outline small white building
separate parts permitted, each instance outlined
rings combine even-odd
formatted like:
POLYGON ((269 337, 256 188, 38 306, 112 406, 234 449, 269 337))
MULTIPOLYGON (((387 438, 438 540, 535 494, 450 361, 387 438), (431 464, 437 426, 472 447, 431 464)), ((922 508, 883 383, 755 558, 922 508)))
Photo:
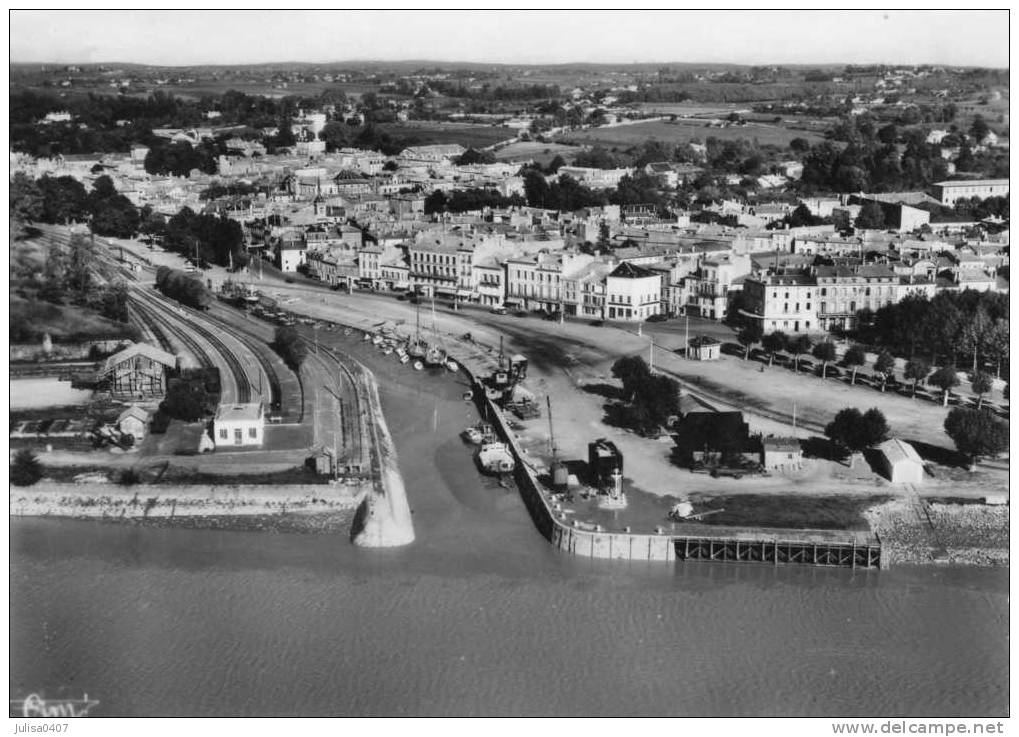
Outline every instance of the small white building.
POLYGON ((767 469, 787 468, 798 467, 802 460, 801 444, 798 438, 782 437, 767 437, 762 439, 762 464, 767 469))
POLYGON ((879 471, 893 483, 910 483, 917 484, 922 483, 924 475, 924 466, 923 461, 914 448, 909 444, 897 438, 893 438, 877 446, 879 471))
POLYGON ((214 432, 213 436, 217 447, 230 446, 258 446, 263 443, 265 421, 263 408, 260 402, 246 404, 225 404, 218 407, 214 422, 214 432))
POLYGON ((137 406, 133 405, 122 412, 118 417, 117 426, 121 433, 131 435, 135 440, 136 444, 142 440, 145 436, 150 415, 149 412, 137 406))
POLYGON ((704 361, 713 360, 718 360, 720 356, 721 343, 717 340, 706 336, 696 336, 689 341, 688 349, 689 357, 694 360, 704 361))

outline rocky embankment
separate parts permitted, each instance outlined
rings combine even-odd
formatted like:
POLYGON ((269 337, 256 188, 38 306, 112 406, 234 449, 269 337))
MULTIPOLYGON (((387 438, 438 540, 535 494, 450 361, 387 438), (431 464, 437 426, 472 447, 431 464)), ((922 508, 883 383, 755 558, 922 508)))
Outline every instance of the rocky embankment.
POLYGON ((333 532, 338 527, 346 528, 353 512, 369 488, 361 483, 276 486, 242 485, 144 485, 125 486, 97 483, 58 483, 44 480, 30 487, 11 487, 9 496, 11 516, 55 517, 140 523, 160 526, 333 532))
POLYGON ((864 514, 873 530, 880 538, 885 561, 891 565, 903 563, 919 564, 940 563, 963 565, 996 566, 1009 566, 1009 510, 1007 506, 963 504, 928 503, 914 499, 897 499, 868 509, 864 514))

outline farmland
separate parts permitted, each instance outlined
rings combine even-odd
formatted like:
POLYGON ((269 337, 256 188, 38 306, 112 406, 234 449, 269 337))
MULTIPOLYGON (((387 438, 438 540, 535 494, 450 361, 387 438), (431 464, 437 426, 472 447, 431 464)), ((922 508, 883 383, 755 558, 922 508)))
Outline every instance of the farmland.
POLYGON ((557 156, 561 156, 569 163, 582 149, 578 147, 555 143, 529 142, 519 141, 494 151, 496 159, 500 161, 525 161, 532 160, 544 166, 557 156))
POLYGON ((821 141, 824 137, 812 132, 782 127, 774 124, 750 123, 746 125, 721 128, 708 126, 701 121, 678 120, 674 121, 658 121, 611 127, 606 127, 566 133, 560 138, 559 142, 626 148, 639 144, 649 139, 653 139, 675 145, 692 142, 705 142, 710 136, 722 140, 733 140, 744 139, 755 140, 762 145, 772 144, 785 148, 793 138, 804 138, 813 144, 821 141))
POLYGON ((490 146, 496 143, 514 138, 515 131, 506 127, 460 123, 448 123, 428 121, 399 123, 378 125, 379 129, 396 139, 406 142, 406 145, 455 144, 477 148, 490 146))

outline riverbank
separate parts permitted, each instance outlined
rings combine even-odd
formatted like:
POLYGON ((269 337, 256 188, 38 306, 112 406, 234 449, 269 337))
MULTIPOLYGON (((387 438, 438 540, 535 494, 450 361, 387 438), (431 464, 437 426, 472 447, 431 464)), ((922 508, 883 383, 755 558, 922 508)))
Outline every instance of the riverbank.
POLYGON ((209 528, 239 530, 322 532, 347 531, 353 511, 363 501, 371 482, 361 481, 344 484, 301 485, 261 487, 254 485, 141 485, 125 486, 97 483, 72 484, 44 480, 30 487, 10 487, 10 515, 28 517, 55 517, 113 522, 127 522, 166 527, 209 528))
POLYGON ((863 514, 874 532, 880 537, 883 553, 887 564, 945 564, 974 566, 1009 567, 1009 507, 995 505, 930 503, 914 498, 901 498, 868 508, 863 514))

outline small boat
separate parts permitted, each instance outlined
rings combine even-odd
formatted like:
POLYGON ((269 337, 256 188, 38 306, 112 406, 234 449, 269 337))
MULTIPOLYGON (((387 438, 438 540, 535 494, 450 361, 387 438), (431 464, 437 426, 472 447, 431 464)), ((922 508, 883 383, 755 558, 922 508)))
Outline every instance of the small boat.
POLYGON ((505 443, 494 441, 483 443, 477 453, 477 459, 484 471, 491 473, 508 473, 513 471, 515 467, 515 462, 513 457, 505 443))
POLYGON ((420 371, 424 369, 424 365, 422 361, 418 360, 414 360, 413 366, 414 370, 420 371))
POLYGON ((481 422, 468 427, 464 431, 464 435, 474 444, 481 444, 496 441, 496 436, 493 427, 487 423, 481 422))
POLYGON ((373 344, 377 346, 378 345, 383 342, 383 337, 380 335, 376 335, 371 339, 373 344))
POLYGON ((343 335, 348 336, 352 333, 352 329, 348 327, 343 330, 343 335))
POLYGON ((447 359, 445 363, 446 367, 449 371, 454 372, 454 373, 459 371, 459 365, 455 360, 451 359, 447 359))
POLYGON ((408 354, 415 358, 420 358, 424 357, 428 349, 427 343, 422 340, 411 341, 407 349, 408 354))
POLYGON ((392 347, 391 346, 387 346, 382 349, 383 356, 384 355, 391 355, 394 351, 392 347))
POLYGON ((365 332, 363 336, 363 341, 371 341, 373 338, 372 334, 369 332, 365 332))
POLYGON ((442 353, 438 348, 432 347, 426 353, 424 359, 426 365, 433 366, 439 366, 443 364, 443 358, 442 353))
POLYGON ((400 363, 404 364, 408 363, 410 360, 410 356, 405 353, 399 357, 400 363))
POLYGON ((405 349, 401 346, 398 346, 394 349, 397 355, 401 362, 405 362, 404 358, 405 359, 410 359, 405 349))

